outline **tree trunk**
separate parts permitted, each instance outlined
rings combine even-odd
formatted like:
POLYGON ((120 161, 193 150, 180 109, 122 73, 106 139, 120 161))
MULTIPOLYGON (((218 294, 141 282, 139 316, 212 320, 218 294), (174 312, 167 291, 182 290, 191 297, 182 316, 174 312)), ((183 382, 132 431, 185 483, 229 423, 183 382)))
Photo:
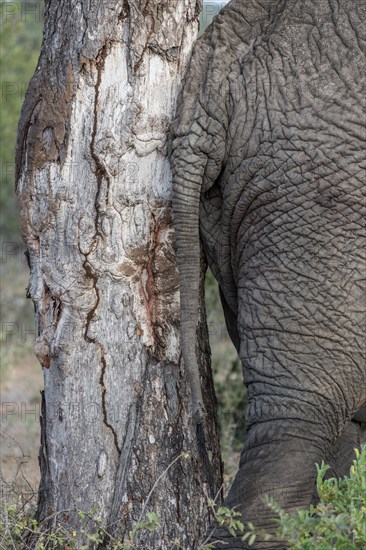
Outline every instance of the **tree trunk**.
POLYGON ((205 427, 206 450, 199 453, 179 346, 179 309, 178 278, 171 214, 171 175, 167 156, 169 128, 180 83, 198 27, 199 0, 185 0, 153 2, 146 0, 47 0, 44 35, 38 67, 28 89, 19 126, 17 149, 17 191, 21 205, 22 235, 29 249, 30 271, 29 293, 35 304, 38 333, 34 348, 43 368, 45 385, 41 418, 40 483, 38 517, 51 528, 60 518, 80 531, 80 517, 72 511, 55 517, 55 512, 78 509, 88 512, 97 507, 110 531, 123 539, 144 512, 154 511, 162 519, 158 530, 143 533, 143 548, 169 548, 177 538, 185 549, 196 547, 208 524, 207 499, 219 491, 221 476, 218 435, 203 299, 203 268, 201 286, 201 306, 197 348, 208 415, 205 427), (189 452, 189 459, 179 455, 189 452))

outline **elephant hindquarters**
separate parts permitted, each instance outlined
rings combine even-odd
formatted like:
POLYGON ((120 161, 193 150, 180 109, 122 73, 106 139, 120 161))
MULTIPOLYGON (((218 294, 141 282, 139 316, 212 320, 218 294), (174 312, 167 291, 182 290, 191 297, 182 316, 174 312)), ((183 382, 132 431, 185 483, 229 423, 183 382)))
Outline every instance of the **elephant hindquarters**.
MULTIPOLYGON (((247 418, 248 434, 242 453, 239 470, 225 504, 240 509, 244 522, 251 521, 259 528, 273 530, 272 512, 264 503, 263 497, 270 496, 286 511, 308 507, 315 499, 316 464, 329 457, 344 471, 350 460, 350 446, 360 441, 358 429, 354 432, 350 419, 362 406, 366 399, 365 344, 363 329, 366 312, 360 275, 363 265, 360 257, 365 249, 364 234, 344 218, 329 212, 319 217, 303 197, 304 206, 296 205, 296 215, 291 223, 282 211, 256 208, 251 220, 247 220, 237 248, 238 267, 238 330, 240 341, 240 353, 247 389, 248 407, 247 418), (343 453, 343 462, 335 456, 343 453)), ((256 548, 286 548, 284 543, 268 543, 259 541, 256 548)), ((246 548, 241 541, 228 538, 231 548, 246 548)))

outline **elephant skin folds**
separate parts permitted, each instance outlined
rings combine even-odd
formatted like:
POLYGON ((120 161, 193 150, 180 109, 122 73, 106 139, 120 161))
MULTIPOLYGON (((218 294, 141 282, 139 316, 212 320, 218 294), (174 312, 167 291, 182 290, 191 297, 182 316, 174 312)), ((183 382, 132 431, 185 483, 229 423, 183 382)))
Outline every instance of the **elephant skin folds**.
MULTIPOLYGON (((195 338, 196 297, 194 291, 200 237, 210 267, 218 281, 229 333, 240 355, 248 394, 247 433, 237 475, 224 503, 241 511, 244 523, 251 520, 258 528, 273 529, 271 512, 263 503, 263 495, 272 496, 286 511, 307 507, 317 499, 315 488, 316 464, 328 459, 334 476, 348 473, 355 447, 361 444, 366 402, 366 311, 365 288, 366 253, 365 118, 365 42, 366 6, 363 0, 329 2, 325 0, 316 2, 232 0, 219 14, 194 47, 173 126, 173 206, 181 290, 183 360, 190 365, 195 338)), ((215 548, 247 548, 245 542, 217 529, 212 540, 223 540, 215 548)), ((258 541, 252 549, 284 549, 286 544, 258 541)))

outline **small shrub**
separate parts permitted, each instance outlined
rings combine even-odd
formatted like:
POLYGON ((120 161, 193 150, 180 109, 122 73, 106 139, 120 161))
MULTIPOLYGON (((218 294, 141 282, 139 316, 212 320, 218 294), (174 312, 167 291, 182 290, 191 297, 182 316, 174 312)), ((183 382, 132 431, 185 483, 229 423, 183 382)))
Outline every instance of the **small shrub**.
MULTIPOLYGON (((231 534, 246 540, 249 546, 253 545, 257 539, 268 541, 280 541, 291 550, 366 550, 366 445, 362 445, 361 450, 355 449, 356 457, 351 467, 349 476, 342 479, 331 478, 325 480, 325 473, 331 468, 323 462, 321 466, 317 466, 317 488, 320 500, 317 506, 310 506, 309 509, 287 513, 272 500, 267 499, 267 503, 278 516, 276 520, 277 528, 274 535, 258 529, 251 523, 243 524, 238 513, 223 507, 215 509, 215 503, 210 502, 209 505, 212 509, 218 526, 226 528, 231 534)), ((213 530, 206 544, 198 550, 210 550, 215 548, 215 544, 210 542, 211 536, 215 534, 213 530)))
POLYGON ((268 503, 279 516, 277 534, 277 538, 290 543, 291 550, 365 550, 366 546, 366 445, 362 445, 361 450, 355 449, 356 457, 351 467, 349 476, 342 479, 331 478, 323 479, 329 466, 323 463, 317 467, 317 488, 320 500, 317 506, 311 506, 306 510, 301 510, 291 513, 286 513, 272 501, 268 503))

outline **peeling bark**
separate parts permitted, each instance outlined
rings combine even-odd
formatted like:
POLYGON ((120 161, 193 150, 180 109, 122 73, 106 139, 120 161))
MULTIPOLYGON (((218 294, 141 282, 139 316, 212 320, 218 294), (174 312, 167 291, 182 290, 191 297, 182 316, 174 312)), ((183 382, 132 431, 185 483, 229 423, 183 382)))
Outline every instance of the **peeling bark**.
MULTIPOLYGON (((123 538, 137 522, 154 482, 182 452, 190 452, 188 460, 178 459, 160 480, 144 511, 155 511, 161 518, 161 528, 144 536, 143 545, 166 549, 178 538, 185 549, 193 548, 204 534, 209 521, 206 502, 220 488, 221 474, 217 424, 203 298, 203 265, 197 350, 202 370, 202 382, 208 415, 205 427, 206 454, 199 454, 179 346, 179 310, 178 277, 171 212, 171 176, 167 153, 167 139, 181 80, 198 25, 199 1, 189 0, 173 2, 49 0, 46 4, 44 38, 38 66, 27 93, 19 126, 17 149, 17 191, 21 206, 22 233, 29 250, 30 266, 29 292, 35 304, 38 333, 34 348, 44 371, 45 386, 41 419, 42 432, 40 457, 41 475, 38 514, 40 520, 62 510, 100 508, 106 526, 113 524, 113 532, 123 538)), ((63 519, 78 528, 78 515, 69 512, 63 519)))

